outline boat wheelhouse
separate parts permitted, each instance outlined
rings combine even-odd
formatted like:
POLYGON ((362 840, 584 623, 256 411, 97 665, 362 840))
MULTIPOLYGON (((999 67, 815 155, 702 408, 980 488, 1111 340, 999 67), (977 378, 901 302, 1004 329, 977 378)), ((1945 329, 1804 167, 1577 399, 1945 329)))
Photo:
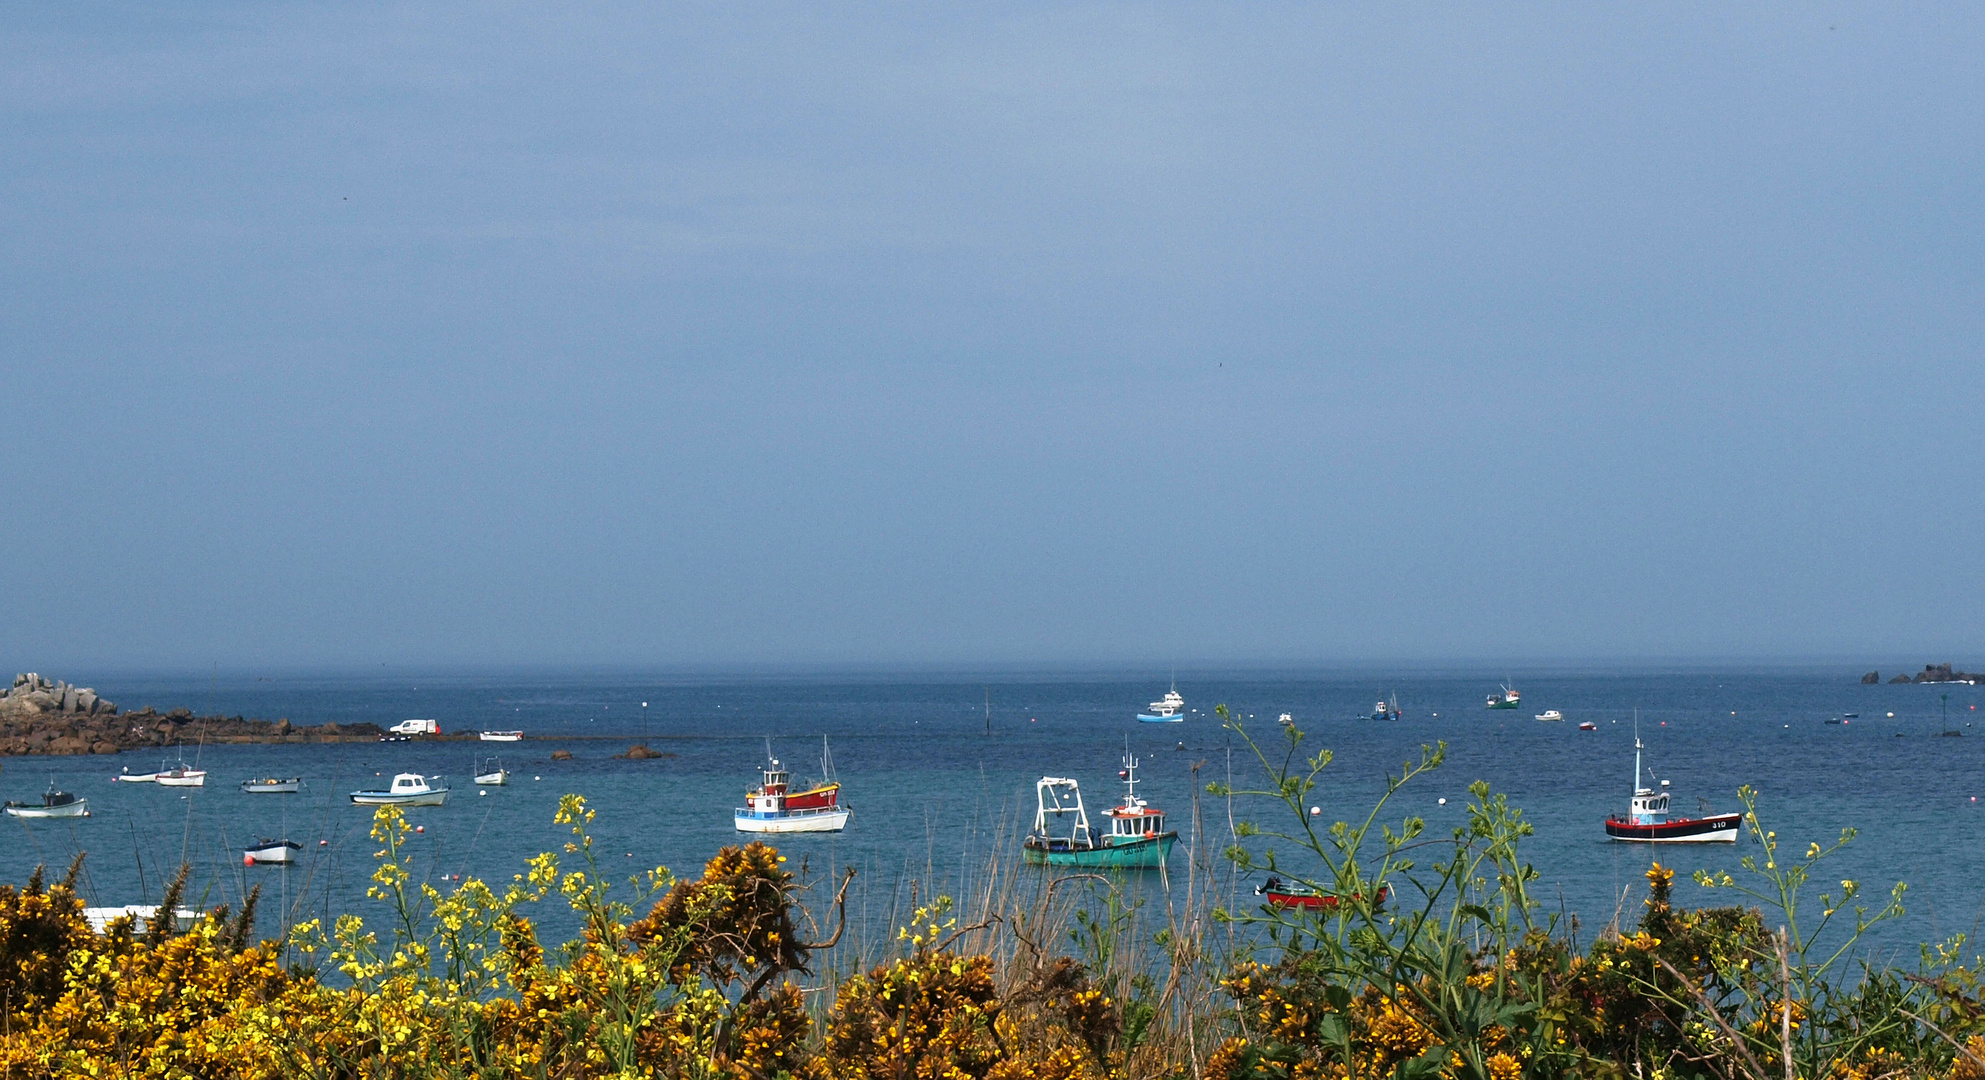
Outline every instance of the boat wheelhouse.
POLYGON ((1694 818, 1669 818, 1670 794, 1668 780, 1660 780, 1658 788, 1642 787, 1641 740, 1636 736, 1635 781, 1627 817, 1609 816, 1605 822, 1605 832, 1615 841, 1664 843, 1675 842, 1736 842, 1741 822, 1741 814, 1732 813, 1694 818))
POLYGON ((390 788, 385 790, 362 790, 349 793, 353 804, 366 805, 443 805, 450 790, 447 786, 437 787, 430 785, 428 777, 413 773, 396 774, 390 788))
POLYGON ((834 832, 844 830, 851 815, 851 808, 839 802, 840 785, 834 777, 831 754, 823 737, 821 782, 805 790, 793 792, 790 776, 777 758, 771 756, 768 740, 766 765, 762 769, 760 786, 746 792, 747 805, 734 810, 734 824, 737 831, 756 833, 834 832))
POLYGON ((1128 787, 1123 802, 1105 813, 1111 830, 1099 838, 1091 831, 1077 780, 1046 776, 1037 781, 1037 813, 1033 829, 1023 843, 1023 858, 1033 864, 1098 868, 1163 868, 1178 834, 1165 828, 1165 813, 1149 804, 1135 793, 1137 760, 1127 750, 1119 776, 1128 787))

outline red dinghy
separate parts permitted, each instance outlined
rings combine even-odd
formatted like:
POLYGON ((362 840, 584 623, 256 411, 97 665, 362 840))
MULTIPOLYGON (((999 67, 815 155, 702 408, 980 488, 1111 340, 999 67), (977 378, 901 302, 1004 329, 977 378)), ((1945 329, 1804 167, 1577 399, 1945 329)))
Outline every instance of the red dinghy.
POLYGON ((1669 818, 1669 780, 1659 781, 1659 790, 1641 786, 1641 742, 1636 736, 1636 775, 1634 791, 1627 817, 1609 816, 1605 822, 1605 832, 1614 841, 1639 842, 1735 842, 1741 825, 1741 813, 1732 813, 1692 818, 1669 818))
MULTIPOLYGON (((1255 889, 1255 894, 1264 898, 1269 904, 1277 907, 1313 910, 1335 910, 1339 905, 1340 897, 1298 885, 1288 885, 1272 877, 1255 889)), ((1381 888, 1377 895, 1378 904, 1383 905, 1387 898, 1387 890, 1381 888)))

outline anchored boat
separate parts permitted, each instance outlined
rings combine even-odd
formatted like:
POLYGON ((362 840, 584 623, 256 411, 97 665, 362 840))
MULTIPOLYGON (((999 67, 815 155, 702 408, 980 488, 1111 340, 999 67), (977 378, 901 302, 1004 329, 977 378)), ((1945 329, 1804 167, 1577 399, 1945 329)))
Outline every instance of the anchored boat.
POLYGON ((74 794, 57 790, 52 781, 39 803, 8 800, 0 807, 7 815, 24 818, 88 817, 87 800, 74 794))
POLYGON ((207 775, 206 771, 194 768, 182 760, 170 768, 163 768, 154 775, 155 782, 161 786, 182 787, 203 787, 207 775))
POLYGON ((475 763, 473 779, 475 784, 481 786, 507 786, 511 773, 500 766, 500 762, 493 757, 490 766, 486 771, 479 760, 475 763))
POLYGON ((302 849, 302 845, 291 840, 262 838, 255 844, 244 849, 244 861, 253 864, 287 864, 296 861, 302 849))
MULTIPOLYGON (((1286 884, 1276 877, 1271 877, 1253 891, 1271 906, 1312 910, 1335 910, 1340 904, 1340 896, 1298 884, 1286 884)), ((1381 887, 1377 894, 1377 903, 1383 906, 1388 896, 1388 891, 1381 887)))
POLYGON ((242 781, 239 789, 244 793, 298 793, 304 784, 301 777, 290 778, 265 778, 242 781))
POLYGON ((1561 711, 1553 709, 1539 714, 1535 714, 1535 720, 1543 722, 1564 722, 1564 717, 1561 711))
POLYGON ((1184 699, 1176 690, 1175 680, 1164 697, 1147 705, 1149 712, 1137 714, 1137 720, 1149 723, 1172 723, 1184 721, 1184 699))
POLYGON ((823 737, 822 780, 818 785, 799 792, 790 791, 790 777, 777 758, 771 757, 769 742, 767 763, 762 770, 761 785, 747 792, 747 806, 734 810, 735 827, 739 832, 768 833, 830 832, 845 829, 852 809, 839 803, 840 784, 834 779, 831 755, 823 737))
POLYGON ((112 777, 113 782, 141 783, 157 782, 158 772, 142 773, 133 773, 126 767, 119 775, 112 777))
POLYGON ((1397 703, 1396 693, 1389 701, 1383 699, 1377 702, 1373 712, 1367 716, 1361 718, 1376 721, 1395 721, 1400 719, 1402 715, 1397 703))
POLYGON ((428 783, 429 778, 420 774, 402 773, 396 775, 390 788, 386 790, 362 790, 349 793, 353 804, 368 805, 443 805, 450 790, 447 786, 435 787, 428 783))
POLYGON ((1077 782, 1070 778, 1044 777, 1037 781, 1037 816, 1032 830, 1023 843, 1023 856, 1028 863, 1089 868, 1163 868, 1177 837, 1176 831, 1166 831, 1163 811, 1149 805, 1135 794, 1137 760, 1127 750, 1119 776, 1128 788, 1123 802, 1106 813, 1111 832, 1099 838, 1092 834, 1077 782))
POLYGON ((1669 780, 1660 780, 1658 789, 1641 786, 1641 740, 1636 736, 1636 777, 1627 817, 1609 816, 1604 823, 1607 835, 1617 841, 1642 842, 1736 842, 1742 815, 1733 813, 1694 818, 1669 818, 1669 780))
POLYGON ((1486 707, 1490 709, 1509 709, 1513 710, 1519 707, 1521 698, 1520 693, 1511 686, 1506 683, 1501 686, 1501 693, 1487 695, 1486 707))
POLYGON ((507 730, 505 731, 480 731, 478 735, 479 741, 504 742, 519 742, 523 737, 524 733, 520 730, 507 730))

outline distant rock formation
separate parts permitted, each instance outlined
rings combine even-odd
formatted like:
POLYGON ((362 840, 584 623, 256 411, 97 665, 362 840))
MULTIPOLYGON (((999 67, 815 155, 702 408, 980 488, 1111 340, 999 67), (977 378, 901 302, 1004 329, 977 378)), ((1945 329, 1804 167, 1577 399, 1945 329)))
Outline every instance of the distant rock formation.
POLYGON ((1861 684, 1868 685, 1879 684, 1881 680, 1878 670, 1869 672, 1860 679, 1861 684))
POLYGON ((1928 665, 1910 681, 1918 683, 1957 683, 1976 684, 1985 678, 1985 674, 1977 674, 1954 670, 1951 663, 1928 665))
POLYGON ((552 752, 550 756, 551 760, 558 761, 568 761, 573 759, 573 756, 569 750, 561 749, 552 752))
POLYGON ((1888 684, 1908 684, 1913 680, 1907 675, 1898 675, 1888 680, 1888 684))
POLYGON ((644 760, 670 758, 677 756, 671 753, 654 751, 643 744, 634 744, 625 753, 617 756, 624 759, 635 760, 644 760))
POLYGON ((63 681, 52 682, 37 673, 18 673, 7 693, 0 697, 0 712, 19 713, 50 713, 91 716, 116 714, 118 710, 115 704, 99 697, 93 689, 75 687, 63 681))

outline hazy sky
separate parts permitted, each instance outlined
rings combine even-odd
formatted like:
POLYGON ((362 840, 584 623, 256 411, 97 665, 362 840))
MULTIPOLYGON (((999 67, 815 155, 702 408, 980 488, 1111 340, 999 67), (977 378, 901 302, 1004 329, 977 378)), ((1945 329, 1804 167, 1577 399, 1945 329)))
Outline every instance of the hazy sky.
POLYGON ((1966 5, 1266 5, 282 4, 0 4, 0 465, 0 667, 87 678, 92 666, 425 663, 1137 662, 1841 656, 1891 664, 1985 661, 1985 115, 1985 14, 1966 5))

